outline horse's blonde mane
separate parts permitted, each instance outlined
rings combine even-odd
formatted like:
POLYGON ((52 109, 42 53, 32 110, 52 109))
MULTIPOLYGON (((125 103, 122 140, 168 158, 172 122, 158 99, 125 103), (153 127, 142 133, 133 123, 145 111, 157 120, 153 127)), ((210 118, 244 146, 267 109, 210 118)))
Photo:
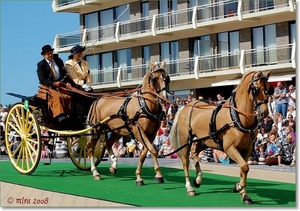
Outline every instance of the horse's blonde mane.
POLYGON ((244 81, 247 76, 253 73, 255 73, 255 71, 251 71, 249 72, 243 76, 239 83, 235 89, 232 91, 235 92, 237 90, 244 81))

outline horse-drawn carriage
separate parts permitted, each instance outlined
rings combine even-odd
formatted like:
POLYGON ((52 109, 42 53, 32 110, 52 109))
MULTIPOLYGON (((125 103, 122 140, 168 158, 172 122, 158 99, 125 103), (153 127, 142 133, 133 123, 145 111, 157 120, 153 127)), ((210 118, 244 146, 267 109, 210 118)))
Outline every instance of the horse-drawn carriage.
MULTIPOLYGON (((69 155, 76 167, 82 170, 86 170, 91 169, 95 178, 100 179, 99 174, 95 173, 96 167, 101 161, 107 147, 113 161, 114 173, 116 170, 117 160, 114 156, 111 148, 113 144, 120 136, 129 136, 140 141, 144 145, 146 145, 145 151, 141 157, 145 157, 148 150, 155 152, 151 144, 153 141, 161 118, 163 118, 163 113, 159 100, 160 95, 166 97, 166 88, 169 82, 169 78, 164 69, 165 62, 162 62, 161 66, 157 63, 155 64, 149 61, 150 68, 145 76, 141 85, 135 89, 111 94, 105 93, 88 93, 74 89, 65 89, 71 97, 71 112, 68 118, 62 122, 58 122, 57 118, 51 118, 49 115, 48 101, 40 98, 36 95, 32 96, 27 96, 11 93, 6 93, 22 99, 22 102, 17 103, 12 106, 8 114, 5 129, 5 141, 8 152, 8 156, 12 164, 17 171, 23 174, 32 174, 36 169, 40 162, 42 147, 42 138, 51 138, 60 137, 66 138, 69 155), (41 130, 45 130, 55 135, 48 137, 41 135, 41 130), (106 115, 98 119, 101 114, 106 115), (101 112, 98 104, 101 104, 101 112)), ((158 166, 157 158, 155 164, 158 166)), ((142 164, 138 167, 142 168, 142 164)))
MULTIPOLYGON (((74 164, 80 169, 90 169, 95 180, 101 179, 96 167, 100 162, 106 147, 109 153, 112 162, 110 168, 111 173, 116 173, 118 158, 113 155, 112 146, 121 136, 130 137, 139 141, 144 146, 140 154, 140 160, 136 170, 136 185, 145 185, 141 175, 143 165, 148 151, 152 154, 156 183, 165 183, 158 162, 156 150, 152 144, 155 138, 160 122, 164 117, 164 112, 161 105, 161 100, 167 101, 167 90, 170 80, 164 68, 166 64, 164 60, 160 65, 149 61, 149 68, 140 86, 132 93, 126 97, 120 97, 120 95, 98 97, 98 99, 78 97, 83 101, 77 106, 76 97, 72 96, 75 115, 69 126, 72 130, 63 130, 46 128, 54 122, 48 121, 44 112, 47 111, 47 103, 35 97, 27 97, 14 95, 22 98, 23 102, 15 104, 11 109, 8 115, 6 124, 5 137, 9 157, 16 170, 24 174, 31 174, 37 168, 41 153, 41 129, 45 128, 53 132, 67 137, 70 156, 74 164), (14 144, 10 142, 10 136, 19 136, 19 142, 14 152, 12 149, 14 144), (78 146, 75 152, 71 150, 76 143, 78 146)), ((247 194, 246 190, 249 167, 246 162, 253 148, 252 142, 259 120, 268 115, 267 98, 273 92, 267 82, 272 72, 251 71, 244 75, 240 83, 225 104, 217 107, 200 102, 192 102, 185 106, 176 114, 170 134, 170 138, 182 162, 188 195, 194 196, 195 192, 191 185, 189 177, 189 154, 193 143, 198 142, 193 150, 197 153, 208 147, 222 149, 240 166, 240 181, 234 185, 233 192, 239 192, 244 203, 252 203, 252 199, 247 194)), ((202 172, 196 154, 192 153, 196 171, 196 178, 193 183, 195 187, 200 187, 202 180, 202 172)))

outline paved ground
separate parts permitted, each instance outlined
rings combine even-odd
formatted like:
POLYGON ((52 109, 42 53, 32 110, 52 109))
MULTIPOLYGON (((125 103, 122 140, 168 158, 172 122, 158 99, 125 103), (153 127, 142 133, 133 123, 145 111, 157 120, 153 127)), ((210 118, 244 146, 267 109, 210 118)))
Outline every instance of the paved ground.
MULTIPOLYGON (((39 196, 47 195, 49 198, 49 203, 46 205, 38 205, 36 206, 49 207, 118 207, 132 207, 127 205, 92 199, 70 195, 46 191, 7 183, 1 181, 1 206, 6 207, 10 207, 9 200, 10 196, 20 197, 25 195, 29 195, 33 197, 39 198, 39 196)), ((281 167, 277 166, 255 165, 251 165, 250 170, 248 174, 248 178, 255 178, 264 180, 285 182, 294 183, 296 184, 296 166, 285 166, 281 167)), ((235 164, 226 165, 218 163, 213 163, 201 163, 201 167, 204 174, 206 172, 234 176, 239 176, 239 167, 235 164)), ((161 166, 177 168, 182 169, 180 159, 174 159, 160 158, 159 162, 161 166)), ((138 158, 119 158, 119 164, 137 165, 138 158)), ((71 162, 69 158, 63 159, 53 159, 52 162, 71 162)), ((152 159, 146 159, 144 166, 152 166, 153 163, 152 159)), ((0 156, 0 160, 7 160, 7 156, 0 156)), ((109 163, 110 159, 104 160, 100 163, 109 163)), ((21 204, 19 205, 23 207, 27 205, 21 204)), ((43 163, 43 160, 39 161, 43 163)), ((15 204, 13 206, 19 206, 15 204)), ((31 208, 34 205, 30 205, 31 208)), ((193 169, 192 165, 190 168, 193 169)))

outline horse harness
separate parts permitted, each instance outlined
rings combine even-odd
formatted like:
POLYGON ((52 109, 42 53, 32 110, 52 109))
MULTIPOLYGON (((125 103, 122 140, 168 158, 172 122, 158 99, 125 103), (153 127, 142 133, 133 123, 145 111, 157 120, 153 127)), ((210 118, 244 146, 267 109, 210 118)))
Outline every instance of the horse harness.
MULTIPOLYGON (((131 119, 127 114, 127 107, 129 103, 132 98, 132 96, 128 96, 130 97, 127 97, 123 104, 120 108, 118 112, 116 114, 112 114, 109 118, 106 119, 121 118, 125 124, 117 128, 111 129, 106 130, 105 133, 120 129, 121 128, 126 127, 129 133, 129 136, 134 140, 136 140, 131 128, 130 129, 130 125, 137 125, 138 118, 143 114, 150 118, 157 120, 155 121, 160 121, 166 117, 165 113, 162 108, 161 104, 159 104, 158 112, 154 114, 150 110, 147 105, 144 98, 141 96, 137 96, 138 102, 139 102, 140 110, 136 112, 134 116, 131 119)), ((151 72, 148 80, 148 84, 151 82, 156 91, 156 93, 160 93, 162 91, 166 90, 166 87, 161 88, 163 89, 158 90, 154 85, 154 83, 156 79, 152 77, 152 73, 163 70, 164 71, 165 70, 158 65, 158 68, 152 71, 151 72)), ((92 126, 95 128, 101 125, 101 126, 106 125, 107 127, 107 124, 98 122, 92 126)), ((170 80, 169 76, 167 75, 168 76, 163 78, 165 82, 165 83, 169 84, 170 80)), ((143 94, 140 88, 137 92, 138 95, 143 95, 143 94)), ((141 133, 140 130, 139 128, 139 133, 141 133)), ((141 86, 140 84, 139 89, 141 86)))
MULTIPOLYGON (((235 128, 243 132, 251 133, 252 141, 254 138, 254 132, 258 126, 258 118, 255 118, 255 124, 250 128, 245 128, 242 124, 239 117, 238 112, 232 108, 236 108, 236 104, 235 100, 236 92, 232 92, 229 100, 230 110, 230 114, 232 122, 226 124, 218 130, 216 128, 216 121, 217 115, 223 106, 224 102, 216 107, 213 111, 212 114, 209 125, 209 135, 201 138, 195 139, 196 135, 192 133, 191 126, 191 122, 192 112, 195 106, 199 101, 195 102, 190 111, 189 120, 189 131, 188 142, 184 145, 165 156, 168 156, 172 154, 177 152, 188 145, 192 145, 192 143, 197 142, 204 141, 208 139, 213 139, 216 144, 218 145, 220 150, 224 151, 223 146, 223 140, 218 136, 222 133, 228 129, 233 122, 235 128)), ((253 81, 254 82, 261 79, 265 80, 269 79, 264 76, 257 78, 252 78, 251 83, 248 90, 248 94, 251 91, 255 105, 255 112, 259 114, 259 109, 260 105, 268 103, 266 99, 260 102, 257 102, 257 97, 259 93, 259 88, 253 85, 253 81)), ((264 82, 265 94, 269 93, 268 92, 266 86, 266 81, 264 82)))

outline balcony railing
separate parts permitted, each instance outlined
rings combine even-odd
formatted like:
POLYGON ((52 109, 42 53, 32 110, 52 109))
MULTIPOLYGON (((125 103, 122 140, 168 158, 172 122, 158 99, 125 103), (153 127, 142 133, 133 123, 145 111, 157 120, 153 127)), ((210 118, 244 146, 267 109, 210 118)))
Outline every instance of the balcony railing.
POLYGON ((57 7, 61 7, 64 6, 69 5, 80 2, 80 0, 57 0, 57 7))
MULTIPOLYGON (((259 49, 243 50, 236 52, 229 52, 225 54, 217 54, 206 56, 198 56, 191 58, 167 61, 166 70, 172 77, 180 76, 193 75, 195 74, 199 76, 204 73, 212 73, 217 72, 218 74, 222 71, 239 70, 243 73, 245 69, 257 68, 265 66, 276 65, 282 64, 286 66, 295 68, 295 52, 296 43, 293 44, 276 46, 276 47, 263 48, 259 49)), ((114 84, 118 81, 123 82, 136 82, 141 81, 146 72, 149 68, 149 65, 140 65, 134 66, 113 68, 104 70, 91 70, 93 81, 93 85, 108 84, 114 84), (117 78, 119 74, 121 78, 117 78)))
POLYGON ((113 23, 109 25, 102 26, 70 33, 70 34, 57 35, 56 45, 57 43, 56 49, 64 47, 67 39, 68 46, 72 46, 78 43, 78 37, 80 37, 82 43, 93 45, 95 42, 100 41, 107 42, 108 39, 112 39, 112 42, 119 42, 120 38, 130 39, 130 36, 137 35, 142 35, 150 31, 154 36, 159 32, 163 33, 167 30, 179 28, 184 26, 192 28, 202 27, 204 23, 209 22, 210 25, 217 24, 216 21, 228 19, 228 21, 236 21, 236 16, 238 16, 241 21, 245 15, 256 12, 258 18, 261 12, 268 10, 283 9, 287 11, 294 11, 295 0, 278 1, 274 1, 274 6, 264 5, 260 5, 259 9, 254 9, 250 6, 244 7, 245 2, 240 0, 235 0, 233 1, 226 1, 210 4, 198 6, 161 14, 157 14, 137 19, 113 23), (74 44, 70 42, 74 40, 74 44), (87 34, 83 34, 85 31, 87 34), (75 39, 72 39, 73 35, 75 39))

